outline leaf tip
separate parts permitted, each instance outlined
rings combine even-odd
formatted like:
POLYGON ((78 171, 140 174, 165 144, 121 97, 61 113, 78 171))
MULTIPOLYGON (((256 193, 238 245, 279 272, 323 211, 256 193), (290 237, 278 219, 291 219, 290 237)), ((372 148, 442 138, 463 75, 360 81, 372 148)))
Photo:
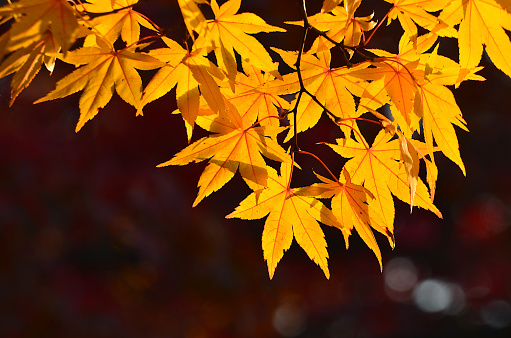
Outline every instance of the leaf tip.
POLYGON ((270 264, 268 264, 268 268, 269 278, 271 281, 274 275, 275 270, 275 266, 270 266, 270 264))

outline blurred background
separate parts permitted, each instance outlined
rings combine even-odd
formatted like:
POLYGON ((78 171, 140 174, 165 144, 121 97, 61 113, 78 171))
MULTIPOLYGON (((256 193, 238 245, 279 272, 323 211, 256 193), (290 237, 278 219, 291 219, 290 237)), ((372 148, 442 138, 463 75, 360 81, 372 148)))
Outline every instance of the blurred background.
MULTIPOLYGON (((51 78, 44 69, 9 109, 10 78, 0 80, 0 337, 449 337, 462 334, 466 337, 507 337, 511 326, 511 249, 510 210, 511 196, 509 136, 511 132, 511 79, 497 71, 485 55, 481 73, 488 81, 464 83, 454 92, 471 132, 457 131, 467 177, 450 161, 438 155, 439 177, 435 203, 443 214, 443 219, 416 207, 410 215, 408 205, 396 200, 395 249, 391 251, 384 236, 376 235, 383 253, 384 270, 381 274, 375 256, 354 233, 347 252, 340 232, 324 226, 329 253, 329 281, 295 242, 282 259, 271 282, 262 256, 261 239, 264 220, 246 221, 224 219, 250 191, 238 175, 224 188, 191 209, 204 163, 180 167, 155 168, 187 145, 182 117, 173 114, 175 91, 147 106, 144 117, 135 117, 135 110, 117 97, 77 134, 73 132, 79 115, 77 103, 79 95, 35 106, 31 103, 53 89, 56 81, 73 68, 60 62, 51 78)), ((255 12, 272 24, 301 18, 299 8, 293 0, 279 1, 243 1, 242 11, 255 12)), ((171 36, 182 42, 184 31, 176 1, 149 1, 136 8, 163 27, 174 27, 171 36)), ((319 155, 333 170, 342 167, 338 156, 314 142, 332 142, 341 135, 326 118, 302 140, 302 147, 319 155)), ((257 34, 263 44, 293 51, 299 47, 299 29, 291 29, 289 34, 257 34)), ((371 46, 396 52, 400 29, 396 23, 376 34, 371 46)), ((365 16, 375 10, 375 18, 382 18, 390 6, 378 3, 376 7, 362 7, 356 15, 365 16)), ((457 46, 446 40, 440 51, 456 60, 457 46)), ((322 173, 320 165, 304 158, 301 166, 322 173)), ((322 1, 310 1, 310 14, 318 10, 322 1)))

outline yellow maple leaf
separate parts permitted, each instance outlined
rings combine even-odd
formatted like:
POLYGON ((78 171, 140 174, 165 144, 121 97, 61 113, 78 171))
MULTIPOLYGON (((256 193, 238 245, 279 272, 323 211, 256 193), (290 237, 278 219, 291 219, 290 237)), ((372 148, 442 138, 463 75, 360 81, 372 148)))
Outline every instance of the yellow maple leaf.
POLYGON ((324 0, 322 5, 321 12, 322 13, 329 12, 331 11, 339 5, 343 0, 324 0))
POLYGON ((99 43, 98 47, 84 47, 59 56, 62 61, 78 66, 84 65, 57 82, 56 88, 45 96, 33 103, 37 103, 64 97, 83 90, 79 103, 80 113, 80 118, 76 127, 76 131, 80 130, 86 122, 90 120, 97 114, 99 109, 104 107, 111 99, 114 88, 122 99, 133 106, 138 107, 142 91, 142 81, 136 69, 148 70, 162 67, 163 63, 151 56, 135 51, 136 46, 118 51, 114 50, 112 46, 105 43, 99 43))
POLYGON ((152 49, 148 54, 166 63, 153 77, 144 90, 144 94, 137 107, 137 115, 142 115, 142 111, 145 105, 161 97, 171 91, 177 84, 176 95, 177 105, 185 122, 187 132, 189 142, 198 113, 201 93, 211 109, 217 114, 221 111, 225 110, 224 102, 219 88, 213 76, 222 78, 223 75, 213 63, 206 58, 206 50, 202 48, 189 52, 183 48, 175 41, 165 37, 161 37, 167 46, 167 48, 152 49))
POLYGON ((195 42, 195 35, 192 33, 195 31, 201 36, 205 35, 207 30, 207 23, 205 18, 203 14, 195 2, 200 2, 195 0, 177 0, 186 26, 189 34, 195 42))
POLYGON ((256 115, 261 126, 279 127, 280 123, 279 113, 287 110, 289 106, 289 102, 283 99, 279 96, 273 93, 266 92, 265 85, 270 81, 274 80, 274 76, 268 73, 263 73, 253 65, 242 62, 243 69, 244 73, 238 73, 235 83, 235 93, 226 87, 222 92, 227 99, 235 106, 241 116, 248 115, 252 115, 251 120, 255 120, 256 115))
MULTIPOLYGON (((392 102, 391 111, 393 116, 401 127, 406 136, 410 138, 413 132, 419 128, 419 118, 413 113, 415 93, 417 92, 417 82, 415 76, 419 62, 418 60, 413 62, 402 62, 397 59, 389 57, 371 63, 377 68, 369 68, 354 72, 353 75, 366 80, 373 80, 370 86, 372 93, 366 95, 368 100, 374 101, 374 98, 379 96, 383 92, 387 94, 392 102)), ((374 109, 378 108, 362 99, 360 105, 369 106, 374 109)), ((384 100, 379 100, 384 103, 384 100)))
POLYGON ((321 228, 318 221, 330 226, 342 229, 341 225, 331 211, 319 201, 311 197, 297 195, 294 189, 290 189, 290 181, 292 174, 292 167, 290 163, 282 163, 280 177, 273 168, 268 168, 268 187, 260 192, 254 192, 244 199, 234 211, 225 217, 228 218, 255 219, 262 218, 269 214, 265 222, 262 238, 262 245, 264 258, 267 262, 270 279, 272 279, 277 265, 290 246, 294 237, 298 243, 312 260, 321 267, 326 277, 329 278, 327 245, 321 228))
POLYGON ((453 124, 467 131, 466 123, 462 117, 461 111, 455 101, 453 94, 448 88, 430 83, 426 83, 419 88, 416 94, 415 101, 415 112, 422 118, 425 140, 428 147, 428 153, 432 155, 433 149, 433 137, 439 148, 446 156, 459 166, 465 176, 466 175, 465 168, 460 155, 458 142, 453 124))
MULTIPOLYGON (((344 167, 348 172, 354 184, 361 184, 373 194, 374 199, 368 203, 370 208, 381 220, 381 232, 388 236, 387 231, 393 233, 394 209, 392 194, 406 203, 410 202, 410 187, 406 170, 402 161, 402 154, 400 141, 396 139, 391 140, 392 135, 382 130, 377 135, 371 148, 361 135, 358 136, 359 142, 352 139, 337 139, 337 144, 328 144, 332 149, 345 158, 349 158, 344 167)), ((414 205, 430 210, 441 218, 441 213, 432 203, 427 188, 419 177, 417 180, 415 191, 414 205)), ((393 238, 389 237, 389 241, 393 244, 393 238)))
POLYGON ((511 14, 493 0, 453 0, 445 8, 438 17, 450 25, 453 26, 459 23, 459 38, 458 38, 460 61, 461 66, 468 68, 473 68, 478 65, 482 56, 483 46, 484 44, 488 55, 495 66, 506 74, 511 77, 511 42, 504 29, 511 30, 511 14))
POLYGON ((457 33, 455 29, 441 19, 429 13, 432 12, 436 12, 442 9, 449 4, 450 0, 423 0, 419 1, 415 0, 384 0, 394 5, 389 12, 387 18, 388 18, 387 25, 393 20, 398 19, 402 27, 409 37, 410 39, 415 40, 418 35, 417 27, 416 24, 441 36, 455 37, 457 33))
POLYGON ((11 106, 18 95, 28 86, 39 71, 44 62, 48 70, 52 73, 55 63, 55 57, 45 55, 48 54, 54 54, 58 52, 60 47, 49 30, 47 33, 41 36, 42 40, 33 42, 30 46, 21 48, 7 57, 0 65, 0 78, 15 72, 11 84, 11 97, 9 105, 11 106))
MULTIPOLYGON (((346 121, 347 126, 343 126, 342 130, 349 135, 352 128, 358 129, 354 120, 349 120, 359 116, 355 108, 355 102, 353 95, 362 96, 368 83, 358 78, 351 77, 351 73, 367 67, 369 63, 365 62, 351 68, 343 67, 330 69, 331 54, 328 48, 316 53, 318 57, 307 53, 302 54, 301 63, 301 75, 305 88, 335 116, 346 121)), ((310 95, 302 95, 298 106, 297 119, 297 132, 303 132, 315 126, 319 120, 324 110, 310 95)), ((278 94, 290 94, 300 90, 300 84, 297 72, 293 72, 271 82, 266 85, 266 91, 278 94)), ((291 64, 296 58, 296 53, 272 48, 281 55, 286 63, 291 64)), ((295 130, 291 127, 285 139, 285 143, 292 138, 295 130)), ((290 121, 295 120, 290 117, 290 121)))
POLYGON ((268 136, 273 136, 282 130, 273 128, 269 130, 264 127, 253 127, 254 119, 251 115, 240 116, 236 109, 230 102, 225 100, 226 109, 221 116, 214 114, 200 117, 196 122, 205 129, 217 133, 199 140, 193 143, 178 153, 170 160, 158 165, 158 167, 173 165, 185 165, 191 162, 198 162, 210 159, 199 180, 199 192, 193 204, 194 207, 203 199, 224 186, 234 175, 239 170, 241 175, 249 187, 254 190, 258 190, 267 186, 268 168, 261 154, 273 160, 283 162, 291 162, 290 157, 276 141, 268 136))
POLYGON ((366 244, 375 254, 382 270, 382 260, 381 253, 371 228, 372 227, 388 237, 392 247, 394 247, 394 237, 391 230, 385 227, 380 216, 372 211, 369 202, 374 199, 373 194, 367 189, 360 185, 354 184, 351 181, 350 176, 347 170, 343 170, 341 177, 336 181, 331 180, 316 174, 316 175, 323 183, 317 183, 310 186, 298 189, 296 194, 320 198, 328 198, 332 197, 332 211, 343 227, 343 234, 345 238, 346 248, 349 246, 348 237, 354 227, 357 232, 366 244))
POLYGON ((23 0, 4 6, 0 8, 0 17, 11 17, 15 16, 19 19, 12 26, 9 32, 9 50, 13 51, 31 44, 35 41, 41 41, 41 36, 45 34, 50 26, 54 37, 56 41, 62 48, 63 52, 67 51, 75 41, 79 30, 79 26, 75 9, 65 0, 23 0))
POLYGON ((140 38, 140 32, 141 26, 154 31, 160 30, 143 15, 131 8, 140 0, 116 0, 111 2, 102 0, 89 0, 88 3, 81 4, 87 13, 101 14, 88 22, 93 29, 93 33, 100 35, 111 43, 115 42, 120 35, 122 39, 128 46, 137 42, 140 38))
POLYGON ((265 21, 255 14, 246 12, 247 13, 236 14, 240 8, 241 0, 230 0, 226 2, 219 7, 216 0, 211 0, 211 7, 215 16, 215 19, 207 21, 207 33, 200 42, 197 42, 199 48, 207 44, 212 44, 214 48, 219 67, 226 72, 228 79, 233 83, 237 73, 237 68, 235 56, 233 50, 236 50, 242 57, 243 61, 251 64, 263 71, 271 73, 278 74, 277 64, 272 59, 266 50, 257 39, 250 35, 262 32, 285 32, 285 29, 269 25, 265 21))
MULTIPOLYGON (((345 1, 343 6, 334 6, 335 2, 324 3, 321 12, 307 18, 309 23, 315 28, 326 33, 327 36, 338 43, 342 43, 347 46, 356 46, 360 44, 364 32, 373 29, 377 23, 373 20, 373 14, 363 17, 355 17, 354 13, 361 3, 361 0, 356 0, 352 1, 345 1)), ((334 44, 320 35, 314 42, 308 53, 313 53, 325 48, 332 48, 334 44)), ((292 21, 284 23, 304 26, 302 21, 292 21)), ((353 56, 353 50, 348 50, 349 54, 353 56)))

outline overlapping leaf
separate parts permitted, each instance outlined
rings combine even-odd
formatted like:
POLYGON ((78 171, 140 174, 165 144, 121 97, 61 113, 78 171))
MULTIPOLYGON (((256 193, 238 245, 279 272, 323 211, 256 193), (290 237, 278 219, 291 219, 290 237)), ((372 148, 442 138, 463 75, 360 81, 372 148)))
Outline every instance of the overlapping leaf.
MULTIPOLYGON (((393 246, 393 238, 388 233, 393 233, 394 209, 393 195, 405 202, 409 202, 410 194, 410 187, 406 170, 401 160, 402 156, 400 141, 396 139, 391 140, 392 135, 381 130, 376 137, 371 148, 361 135, 358 142, 351 139, 338 139, 336 144, 328 144, 332 149, 342 156, 350 159, 344 166, 351 178, 352 183, 362 185, 372 193, 375 198, 369 203, 369 207, 382 222, 375 229, 388 236, 393 246)), ((432 203, 427 188, 422 181, 418 178, 415 192, 414 205, 430 210, 441 217, 441 213, 432 203)))
MULTIPOLYGON (((301 61, 301 74, 305 88, 336 117, 347 120, 348 127, 343 128, 346 133, 350 134, 350 127, 356 128, 354 121, 349 119, 358 117, 355 107, 355 102, 353 95, 362 96, 366 89, 367 83, 359 78, 351 77, 350 73, 367 67, 370 63, 363 63, 350 69, 343 67, 334 69, 330 69, 331 54, 327 48, 317 53, 318 57, 310 54, 303 54, 301 61)), ((299 102, 297 116, 297 132, 302 132, 311 128, 317 124, 324 110, 310 95, 304 95, 299 102)), ((282 80, 276 80, 267 85, 267 90, 276 94, 294 93, 300 90, 300 82, 296 72, 285 75, 282 80)), ((273 49, 281 55, 286 63, 291 64, 296 57, 296 53, 273 49)), ((287 141, 294 135, 294 131, 291 127, 285 141, 287 141)))
POLYGON ((418 35, 417 27, 416 24, 438 35, 452 37, 456 36, 456 30, 447 23, 429 13, 439 11, 446 7, 450 2, 450 0, 425 0, 421 1, 411 0, 384 0, 393 4, 393 6, 388 15, 388 24, 393 20, 398 19, 405 32, 406 32, 411 39, 416 39, 418 35))
MULTIPOLYGON (((373 20, 373 14, 363 17, 355 17, 355 12, 361 3, 361 0, 355 0, 353 1, 345 1, 343 6, 336 6, 335 3, 339 4, 339 1, 324 2, 324 4, 321 12, 308 18, 310 24, 315 28, 325 32, 328 37, 338 43, 342 43, 347 46, 357 46, 361 42, 364 32, 369 31, 375 27, 377 23, 373 20)), ((320 35, 314 42, 308 53, 316 52, 323 48, 332 48, 334 44, 320 35)), ((303 21, 292 21, 285 23, 303 26, 303 21)), ((354 51, 350 50, 348 52, 352 55, 354 51)))
MULTIPOLYGON (((453 124, 467 131, 460 109, 456 103, 452 92, 444 85, 455 85, 466 79, 481 80, 479 76, 473 74, 479 69, 465 69, 450 59, 437 55, 435 48, 434 53, 418 55, 409 52, 412 44, 402 44, 402 55, 393 55, 389 53, 378 62, 372 62, 376 69, 370 68, 358 71, 352 74, 367 80, 374 80, 369 87, 375 92, 384 92, 389 96, 391 103, 391 112, 407 138, 411 139, 414 132, 421 130, 420 120, 421 121, 429 155, 433 161, 433 145, 435 141, 442 152, 465 172, 464 166, 460 154, 457 139, 453 124)), ((366 104, 362 98, 361 107, 366 104)), ((417 41, 427 41, 427 39, 418 39, 417 41)))
POLYGON ((113 44, 120 35, 122 39, 128 46, 137 42, 140 38, 140 32, 141 26, 154 31, 159 29, 143 15, 131 8, 140 0, 116 0, 112 1, 96 0, 90 1, 81 5, 87 13, 101 14, 88 22, 93 29, 95 34, 98 34, 113 44))
POLYGON ((220 90, 213 76, 220 77, 224 76, 213 63, 206 58, 207 51, 204 48, 198 49, 190 53, 173 40, 164 37, 163 40, 167 46, 167 48, 154 49, 149 52, 150 55, 166 63, 151 80, 144 90, 144 94, 137 107, 137 114, 141 115, 144 106, 168 93, 177 85, 176 93, 177 105, 185 122, 188 138, 191 139, 193 129, 198 113, 201 93, 207 102, 210 108, 217 114, 225 109, 225 107, 220 90))
POLYGON ((280 123, 279 117, 280 113, 288 109, 290 103, 279 96, 265 91, 265 85, 274 79, 274 76, 268 73, 263 73, 253 65, 243 63, 244 73, 239 73, 236 78, 236 90, 234 94, 229 88, 223 88, 223 94, 237 109, 241 115, 250 115, 253 121, 257 115, 260 125, 267 126, 278 127, 280 123))
POLYGON ((202 117, 200 123, 204 129, 217 133, 211 136, 205 137, 190 145, 177 154, 170 160, 158 166, 177 165, 185 165, 191 162, 199 162, 210 158, 208 164, 201 176, 198 183, 199 191, 193 206, 197 205, 201 200, 222 187, 231 179, 238 170, 248 186, 254 190, 258 190, 267 186, 268 168, 261 154, 273 160, 281 162, 291 162, 290 157, 276 141, 268 136, 274 136, 283 129, 279 128, 253 127, 254 117, 249 114, 241 116, 232 104, 227 100, 225 113, 220 116, 214 114, 202 117))
MULTIPOLYGON (((353 227, 376 256, 381 266, 381 253, 372 229, 386 235, 393 248, 394 196, 410 204, 430 210, 442 217, 432 202, 438 174, 434 152, 441 151, 465 172, 454 127, 467 128, 450 86, 458 87, 465 80, 484 80, 477 72, 484 45, 493 63, 511 77, 511 43, 506 30, 511 30, 510 6, 507 0, 386 0, 393 5, 387 14, 375 13, 374 17, 388 22, 398 20, 405 31, 399 42, 397 54, 384 50, 366 48, 376 34, 366 39, 364 32, 384 27, 367 12, 364 17, 354 16, 362 0, 324 0, 321 12, 291 23, 302 26, 307 19, 314 28, 304 32, 304 36, 317 35, 309 51, 305 52, 310 40, 295 47, 302 52, 274 49, 293 71, 283 76, 278 73, 277 64, 253 35, 262 32, 282 32, 286 30, 268 24, 254 13, 239 13, 241 0, 221 1, 177 0, 188 34, 183 41, 187 48, 167 37, 161 38, 167 47, 154 49, 152 42, 160 38, 141 27, 164 34, 149 18, 133 9, 139 0, 91 0, 74 3, 63 0, 21 0, 0 8, 0 25, 8 24, 0 38, 0 78, 13 73, 11 101, 30 84, 44 62, 51 73, 56 58, 79 67, 58 82, 55 89, 35 103, 63 97, 81 91, 78 130, 111 100, 114 90, 141 115, 145 106, 176 88, 176 103, 185 123, 189 143, 195 124, 213 134, 189 145, 160 167, 209 160, 198 182, 199 189, 194 206, 230 181, 237 171, 253 191, 227 218, 257 219, 268 215, 263 232, 262 246, 270 277, 294 238, 328 277, 326 240, 318 222, 341 229, 347 243, 353 227), (284 141, 297 140, 293 126, 299 134, 315 126, 324 111, 343 132, 345 136, 329 146, 347 160, 338 180, 317 176, 321 182, 297 189, 291 189, 293 159, 278 143, 277 135, 284 130, 282 116, 287 115, 291 127, 284 141), (459 37, 460 63, 438 54, 440 37, 459 37), (382 127, 371 146, 366 142, 361 125, 367 121, 382 127), (160 68, 143 89, 139 70, 151 70, 160 68), (418 176, 421 159, 427 170, 426 177, 430 192, 418 176), (263 158, 282 162, 280 176, 263 158), (388 103, 394 121, 376 111, 388 103), (340 52, 343 67, 331 62, 332 56, 340 52), (331 198, 332 211, 319 202, 319 198, 331 198), (420 134, 424 142, 414 139, 420 134), (369 112, 369 119, 360 115, 369 112)), ((290 148, 296 155, 298 141, 290 148)))
POLYGON ((332 197, 332 211, 343 226, 343 233, 345 236, 346 246, 348 249, 348 237, 351 233, 351 229, 355 228, 357 232, 367 245, 375 254, 382 270, 382 262, 381 253, 371 228, 372 227, 388 236, 393 248, 394 246, 394 238, 391 230, 385 227, 379 215, 371 211, 369 202, 375 198, 373 194, 367 189, 360 185, 352 184, 348 171, 344 170, 338 181, 331 180, 316 174, 316 175, 322 182, 298 190, 297 195, 313 196, 319 198, 328 198, 332 197))

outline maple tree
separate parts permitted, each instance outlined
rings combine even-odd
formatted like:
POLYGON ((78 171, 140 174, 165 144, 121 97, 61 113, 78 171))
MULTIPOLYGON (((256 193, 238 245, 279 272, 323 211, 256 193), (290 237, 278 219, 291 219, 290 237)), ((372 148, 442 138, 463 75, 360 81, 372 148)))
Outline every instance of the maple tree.
POLYGON ((347 247, 353 228, 376 256, 381 268, 382 258, 373 230, 383 234, 394 248, 394 196, 410 205, 426 209, 442 217, 433 202, 438 172, 434 156, 440 151, 465 173, 454 126, 468 130, 453 93, 463 81, 484 81, 478 73, 483 46, 495 66, 511 78, 511 42, 505 30, 511 30, 511 4, 506 0, 385 0, 389 5, 388 12, 356 17, 362 0, 324 0, 320 11, 309 16, 306 0, 299 1, 303 19, 283 22, 281 27, 273 26, 254 13, 240 12, 241 0, 229 0, 220 4, 215 0, 178 0, 187 34, 181 44, 148 17, 137 11, 138 0, 92 0, 72 2, 64 0, 19 0, 0 7, 0 23, 4 29, 0 39, 0 77, 12 75, 10 105, 29 86, 44 64, 51 74, 58 60, 74 65, 76 69, 58 81, 55 89, 34 103, 62 98, 80 91, 78 131, 107 105, 115 92, 141 116, 145 107, 175 89, 176 113, 182 116, 189 145, 159 166, 180 165, 209 160, 198 182, 199 190, 193 206, 227 184, 238 171, 252 192, 226 218, 257 219, 266 217, 262 238, 263 253, 271 279, 278 263, 294 239, 329 278, 327 244, 320 223, 340 230, 347 247), (300 135, 315 127, 323 114, 329 117, 340 136, 334 144, 326 144, 344 165, 339 173, 333 173, 319 157, 299 147, 300 135), (302 38, 291 51, 263 46, 254 35, 260 33, 286 33, 286 25, 301 26, 302 38), (300 156, 312 156, 328 175, 315 174, 319 182, 303 187, 293 187, 291 181, 296 170, 312 170, 299 165, 300 156), (375 32, 383 30, 397 20, 403 31, 396 53, 370 47, 375 32), (446 39, 458 39, 459 62, 441 54, 438 47, 446 39), (364 136, 364 124, 376 125, 381 129, 371 143, 364 136), (196 125, 208 132, 207 136, 192 142, 196 125), (140 71, 156 71, 144 86, 140 71), (419 177, 421 161, 427 172, 419 177), (281 75, 284 63, 292 70, 281 75))

